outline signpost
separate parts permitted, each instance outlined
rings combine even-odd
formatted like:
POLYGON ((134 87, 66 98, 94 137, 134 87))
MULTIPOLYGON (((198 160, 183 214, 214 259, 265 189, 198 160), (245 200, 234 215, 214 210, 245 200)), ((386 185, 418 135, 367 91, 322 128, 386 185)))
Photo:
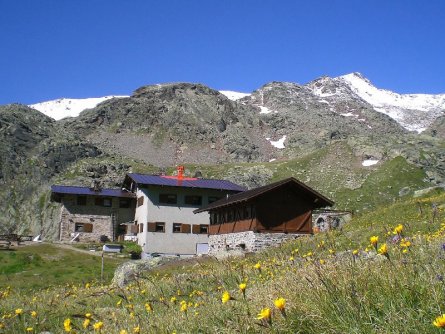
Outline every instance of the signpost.
POLYGON ((104 263, 104 253, 121 253, 122 251, 123 246, 121 245, 108 244, 104 244, 102 248, 102 254, 101 259, 102 257, 101 266, 101 282, 103 282, 104 263))

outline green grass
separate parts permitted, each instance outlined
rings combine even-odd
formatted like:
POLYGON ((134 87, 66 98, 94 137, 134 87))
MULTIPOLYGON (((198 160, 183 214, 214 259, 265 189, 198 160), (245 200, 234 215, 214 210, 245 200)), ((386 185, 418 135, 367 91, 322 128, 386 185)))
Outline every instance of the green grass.
MULTIPOLYGON (((85 283, 94 280, 100 280, 101 274, 101 257, 86 254, 66 249, 63 249, 50 244, 40 244, 36 245, 13 247, 9 250, 0 250, 0 287, 8 286, 19 289, 36 289, 59 285, 85 283)), ((118 264, 122 263, 123 259, 116 259, 106 257, 104 263, 104 281, 109 283, 113 276, 114 271, 118 264)))
MULTIPOLYGON (((219 260, 213 258, 189 260, 161 267, 141 275, 133 283, 124 288, 94 283, 86 286, 83 279, 79 284, 67 285, 23 294, 20 288, 0 288, 0 333, 21 333, 31 326, 35 332, 47 331, 62 333, 64 320, 69 319, 76 333, 91 333, 93 324, 103 323, 102 333, 132 333, 139 328, 141 333, 386 333, 440 333, 432 322, 440 315, 445 313, 445 252, 442 247, 445 236, 445 193, 432 193, 421 198, 408 198, 380 207, 376 210, 357 216, 341 230, 304 237, 249 256, 219 260), (377 248, 386 243, 388 250, 387 256, 377 255, 369 240, 371 236, 379 236, 377 248), (403 224, 401 236, 412 243, 410 247, 403 247, 400 241, 394 242, 394 227, 403 224), (273 303, 279 296, 287 300, 283 313, 273 303), (272 310, 270 319, 258 319, 258 314, 265 308, 272 310), (230 293, 231 299, 222 303, 223 291, 230 293), (240 282, 246 282, 247 287, 244 295, 239 288, 240 282), (89 324, 83 329, 87 313, 91 313, 89 324), (18 308, 23 310, 19 316, 15 313, 18 308), (38 312, 36 317, 31 316, 32 311, 38 312), (433 204, 439 208, 435 213, 433 204)), ((59 267, 50 275, 62 275, 66 271, 59 267)), ((40 253, 41 261, 45 261, 44 253, 40 253)), ((78 270, 87 268, 78 264, 78 270)))

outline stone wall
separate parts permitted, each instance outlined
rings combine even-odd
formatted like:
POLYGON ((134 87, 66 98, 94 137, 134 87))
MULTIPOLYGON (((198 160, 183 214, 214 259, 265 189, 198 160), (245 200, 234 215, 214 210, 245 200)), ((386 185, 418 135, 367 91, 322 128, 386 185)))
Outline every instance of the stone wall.
POLYGON ((301 234, 277 233, 256 233, 252 231, 247 231, 243 232, 215 235, 209 235, 209 255, 218 255, 225 252, 241 251, 248 252, 254 252, 268 247, 280 245, 284 241, 298 238, 301 234))
POLYGON ((64 207, 62 207, 61 221, 60 240, 63 241, 71 241, 75 235, 80 234, 76 240, 80 242, 99 242, 102 235, 106 235, 111 240, 113 235, 111 215, 76 214, 72 214, 64 207), (88 224, 92 224, 92 232, 76 232, 75 227, 76 223, 88 224))

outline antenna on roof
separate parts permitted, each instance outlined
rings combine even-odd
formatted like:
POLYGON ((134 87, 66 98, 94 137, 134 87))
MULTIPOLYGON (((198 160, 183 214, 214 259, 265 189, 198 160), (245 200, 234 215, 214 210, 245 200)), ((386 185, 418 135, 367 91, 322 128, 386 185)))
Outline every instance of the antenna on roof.
POLYGON ((100 192, 102 189, 101 182, 98 180, 93 180, 92 185, 92 190, 96 192, 100 192))

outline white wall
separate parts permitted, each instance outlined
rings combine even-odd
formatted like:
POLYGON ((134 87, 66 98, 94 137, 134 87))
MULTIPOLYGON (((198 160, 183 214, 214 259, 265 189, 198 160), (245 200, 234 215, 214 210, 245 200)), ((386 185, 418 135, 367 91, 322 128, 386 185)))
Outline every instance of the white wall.
POLYGON ((199 243, 208 243, 208 234, 193 234, 191 229, 190 233, 173 233, 173 223, 180 223, 194 225, 209 224, 209 214, 206 212, 195 214, 192 212, 200 207, 208 205, 208 196, 226 197, 228 191, 222 191, 210 189, 199 189, 175 187, 150 186, 150 187, 137 190, 137 197, 144 196, 144 202, 142 206, 136 208, 136 214, 135 219, 140 223, 144 223, 144 228, 143 233, 138 233, 138 243, 143 246, 144 252, 151 253, 156 252, 170 254, 196 254, 196 245, 199 243), (159 194, 177 194, 177 204, 168 205, 159 203, 159 194), (197 206, 185 205, 184 200, 185 195, 197 195, 202 196, 202 206, 197 206), (165 222, 165 232, 147 232, 147 222, 165 222))

